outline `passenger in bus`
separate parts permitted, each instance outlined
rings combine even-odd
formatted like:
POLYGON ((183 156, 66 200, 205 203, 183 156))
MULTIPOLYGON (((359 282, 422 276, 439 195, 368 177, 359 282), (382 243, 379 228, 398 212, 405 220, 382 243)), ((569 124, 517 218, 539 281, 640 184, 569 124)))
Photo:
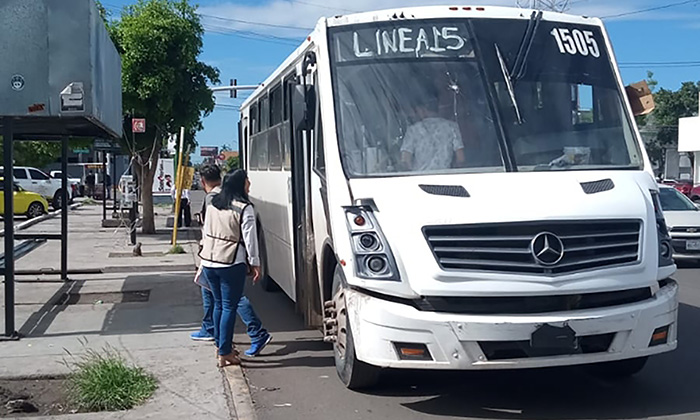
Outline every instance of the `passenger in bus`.
POLYGON ((457 166, 461 166, 465 160, 464 147, 458 123, 440 117, 437 112, 437 104, 433 101, 418 104, 415 110, 416 116, 418 121, 408 128, 404 137, 401 149, 401 162, 404 170, 420 172, 439 170, 452 168, 453 160, 457 166))
MULTIPOLYGON (((251 347, 245 352, 245 356, 254 357, 258 355, 273 338, 263 326, 261 321, 254 310, 248 298, 242 295, 237 308, 237 314, 246 326, 248 335, 251 341, 251 347)), ((211 204, 212 198, 221 191, 221 169, 215 165, 204 165, 200 170, 201 182, 203 189, 207 193, 199 215, 202 222, 206 219, 206 207, 211 204)), ((214 341, 214 323, 213 319, 214 297, 211 291, 205 287, 201 287, 204 313, 200 330, 191 334, 191 339, 197 341, 214 341)), ((203 281, 206 285, 206 277, 203 281)))
POLYGON ((247 274, 249 265, 255 283, 260 279, 260 264, 255 211, 248 197, 250 185, 246 172, 240 169, 225 176, 220 192, 212 197, 211 205, 207 206, 207 216, 204 223, 202 245, 199 255, 201 259, 202 271, 214 298, 213 320, 214 324, 214 336, 220 368, 230 365, 240 364, 240 360, 233 348, 233 334, 238 304, 243 294, 247 274))

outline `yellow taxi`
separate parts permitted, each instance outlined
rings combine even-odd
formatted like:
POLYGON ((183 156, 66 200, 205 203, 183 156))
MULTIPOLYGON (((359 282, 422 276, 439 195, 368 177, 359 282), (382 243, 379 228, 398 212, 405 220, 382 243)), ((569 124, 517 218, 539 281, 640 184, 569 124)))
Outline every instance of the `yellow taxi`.
MULTIPOLYGON (((48 213, 48 203, 46 199, 39 194, 25 190, 15 183, 14 186, 14 215, 25 215, 31 219, 42 215, 48 213)), ((4 216, 4 188, 0 190, 0 215, 4 216)), ((1 188, 4 180, 0 177, 0 188, 1 188)))

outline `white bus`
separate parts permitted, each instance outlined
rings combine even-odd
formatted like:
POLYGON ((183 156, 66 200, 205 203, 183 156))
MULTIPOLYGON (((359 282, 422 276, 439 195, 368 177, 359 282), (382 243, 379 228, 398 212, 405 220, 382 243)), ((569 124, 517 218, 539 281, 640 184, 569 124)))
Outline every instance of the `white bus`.
POLYGON ((252 183, 252 197, 259 215, 267 289, 277 285, 293 300, 309 325, 322 326, 327 341, 333 343, 338 374, 348 388, 374 385, 381 368, 456 369, 508 369, 591 364, 609 376, 629 376, 641 370, 649 356, 673 350, 677 344, 677 284, 670 278, 676 270, 650 164, 632 114, 606 32, 600 19, 528 10, 493 7, 444 6, 398 9, 322 18, 306 41, 246 100, 241 110, 240 134, 244 164, 252 183))

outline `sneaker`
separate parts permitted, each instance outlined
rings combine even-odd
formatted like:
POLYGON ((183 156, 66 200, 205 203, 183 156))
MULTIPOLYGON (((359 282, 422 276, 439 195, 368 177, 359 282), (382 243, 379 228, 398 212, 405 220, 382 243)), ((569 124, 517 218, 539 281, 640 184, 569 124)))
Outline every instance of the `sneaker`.
POLYGON ((250 349, 245 351, 245 355, 249 357, 255 357, 259 355, 262 351, 272 340, 272 337, 269 333, 264 339, 259 341, 255 343, 252 343, 250 349))
POLYGON ((210 342, 214 341, 214 337, 204 332, 200 331, 193 333, 190 336, 191 339, 197 341, 203 341, 210 342))

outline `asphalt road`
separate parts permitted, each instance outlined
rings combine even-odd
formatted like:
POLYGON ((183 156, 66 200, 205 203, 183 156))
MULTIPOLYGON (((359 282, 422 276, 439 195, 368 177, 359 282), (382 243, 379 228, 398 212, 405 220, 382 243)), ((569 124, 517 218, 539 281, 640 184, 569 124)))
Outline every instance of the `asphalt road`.
MULTIPOLYGON (((700 277, 700 268, 681 268, 675 277, 681 285, 679 348, 674 352, 652 358, 642 373, 623 383, 606 382, 588 375, 584 369, 574 368, 502 372, 450 372, 446 373, 394 371, 384 375, 380 387, 365 394, 346 390, 337 378, 330 347, 322 342, 320 332, 304 329, 291 301, 282 293, 267 293, 254 286, 247 286, 246 292, 274 339, 260 358, 244 363, 259 420, 426 419, 643 419, 651 417, 662 419, 700 419, 700 277)), ((244 334, 238 334, 235 340, 246 349, 248 341, 244 334)))
MULTIPOLYGON (((246 292, 267 329, 273 334, 274 339, 259 358, 244 364, 259 420, 426 419, 524 419, 531 420, 648 419, 700 419, 700 266, 682 265, 674 277, 680 283, 679 347, 676 351, 651 358, 645 369, 637 376, 623 383, 608 382, 592 377, 583 368, 562 368, 542 370, 499 372, 452 372, 392 371, 384 374, 379 388, 363 393, 346 390, 337 378, 331 348, 322 342, 319 331, 304 329, 301 318, 295 313, 293 302, 281 292, 268 293, 255 286, 247 285, 246 292)), ((244 350, 249 342, 239 321, 236 342, 244 350)), ((193 213, 200 209, 203 192, 192 192, 193 213)))

